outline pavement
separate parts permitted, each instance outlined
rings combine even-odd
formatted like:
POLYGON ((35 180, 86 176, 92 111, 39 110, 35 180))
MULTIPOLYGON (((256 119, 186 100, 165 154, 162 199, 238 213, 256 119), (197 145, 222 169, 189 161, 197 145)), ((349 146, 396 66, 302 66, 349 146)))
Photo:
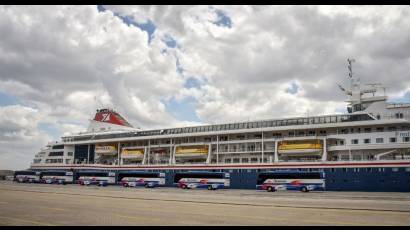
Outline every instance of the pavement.
POLYGON ((365 225, 369 226, 382 225, 410 225, 410 193, 352 192, 310 192, 306 193, 286 191, 269 193, 265 191, 229 189, 213 191, 197 189, 184 190, 176 188, 126 188, 118 186, 99 187, 95 186, 31 184, 21 184, 9 181, 0 181, 0 225, 52 225, 185 225, 193 226, 200 225, 345 225, 365 225))

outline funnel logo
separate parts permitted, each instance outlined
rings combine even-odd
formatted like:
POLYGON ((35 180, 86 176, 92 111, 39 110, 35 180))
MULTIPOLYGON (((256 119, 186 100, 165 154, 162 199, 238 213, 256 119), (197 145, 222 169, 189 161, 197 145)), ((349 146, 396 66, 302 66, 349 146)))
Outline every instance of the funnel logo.
POLYGON ((110 114, 108 113, 104 114, 102 114, 102 118, 101 121, 106 122, 108 122, 110 119, 110 114))

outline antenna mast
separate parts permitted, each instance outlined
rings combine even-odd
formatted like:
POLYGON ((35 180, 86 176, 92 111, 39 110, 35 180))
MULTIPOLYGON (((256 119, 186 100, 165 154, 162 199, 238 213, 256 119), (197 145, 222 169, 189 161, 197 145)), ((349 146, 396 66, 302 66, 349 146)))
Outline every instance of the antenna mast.
POLYGON ((350 58, 347 59, 348 63, 349 74, 348 74, 351 81, 351 89, 353 89, 354 81, 352 67, 352 63, 355 62, 355 59, 348 59, 350 58))

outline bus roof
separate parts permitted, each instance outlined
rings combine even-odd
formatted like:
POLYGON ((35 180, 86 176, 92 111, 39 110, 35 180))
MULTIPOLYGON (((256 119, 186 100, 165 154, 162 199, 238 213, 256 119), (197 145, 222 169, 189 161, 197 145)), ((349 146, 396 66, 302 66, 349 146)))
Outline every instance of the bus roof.
POLYGON ((176 172, 179 173, 198 173, 205 174, 203 173, 216 174, 223 174, 226 172, 219 172, 205 171, 187 171, 185 172, 176 172))
POLYGON ((99 170, 81 170, 83 171, 78 171, 78 173, 104 173, 113 172, 115 171, 107 170, 109 171, 103 170, 105 171, 99 170))
POLYGON ((277 171, 272 171, 260 172, 263 173, 300 173, 298 174, 303 173, 323 173, 323 171, 306 171, 290 170, 279 170, 277 171))
POLYGON ((160 172, 153 172, 138 170, 125 170, 123 171, 119 171, 119 174, 124 173, 156 173, 156 174, 160 172))

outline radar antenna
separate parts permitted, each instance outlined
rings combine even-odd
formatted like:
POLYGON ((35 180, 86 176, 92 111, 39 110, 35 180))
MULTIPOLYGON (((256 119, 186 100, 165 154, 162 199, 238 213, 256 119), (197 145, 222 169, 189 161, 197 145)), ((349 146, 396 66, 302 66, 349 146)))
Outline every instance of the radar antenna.
POLYGON ((350 78, 353 78, 352 65, 353 62, 355 62, 355 59, 348 59, 350 58, 347 59, 348 63, 349 75, 350 78))

